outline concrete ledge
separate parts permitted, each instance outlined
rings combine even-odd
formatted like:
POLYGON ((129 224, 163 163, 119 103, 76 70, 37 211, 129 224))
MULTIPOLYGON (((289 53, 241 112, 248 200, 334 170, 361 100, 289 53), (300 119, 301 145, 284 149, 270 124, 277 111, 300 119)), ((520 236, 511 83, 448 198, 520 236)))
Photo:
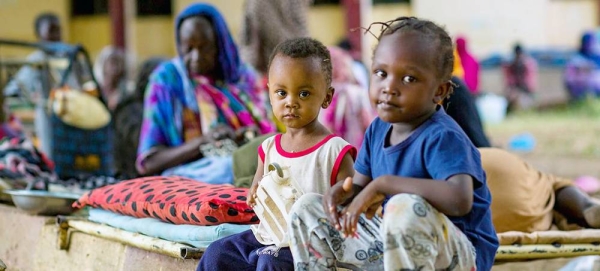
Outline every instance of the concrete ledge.
MULTIPOLYGON (((195 270, 198 260, 173 257, 140 249, 107 239, 76 231, 70 232, 70 242, 68 250, 59 250, 58 245, 58 228, 55 217, 33 216, 23 213, 14 207, 0 204, 0 259, 7 265, 6 271, 24 271, 105 270, 141 271, 152 270, 195 270)), ((575 258, 556 258, 522 262, 504 263, 497 263, 492 269, 493 271, 540 270, 557 270, 575 258)))
POLYGON ((194 270, 199 260, 185 260, 143 250, 117 242, 75 231, 71 233, 69 250, 58 250, 58 228, 53 217, 31 216, 11 206, 0 204, 0 258, 6 265, 8 270, 12 271, 81 270, 177 270, 194 270))

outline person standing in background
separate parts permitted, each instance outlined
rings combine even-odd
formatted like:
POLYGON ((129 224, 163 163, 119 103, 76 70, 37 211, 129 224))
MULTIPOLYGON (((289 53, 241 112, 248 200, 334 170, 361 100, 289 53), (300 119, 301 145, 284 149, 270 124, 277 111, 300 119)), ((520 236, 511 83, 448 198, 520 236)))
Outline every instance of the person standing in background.
POLYGON ((459 36, 456 40, 456 51, 458 54, 462 68, 463 68, 464 74, 463 80, 473 95, 478 95, 480 90, 479 89, 479 75, 480 69, 479 64, 476 58, 472 56, 467 47, 467 42, 465 37, 459 36))
MULTIPOLYGON (((47 155, 51 158, 52 154, 52 127, 50 124, 50 116, 46 108, 47 99, 50 88, 55 86, 60 79, 52 77, 50 72, 45 72, 30 65, 25 65, 18 71, 10 82, 5 86, 3 91, 5 96, 22 96, 29 102, 35 105, 35 119, 34 124, 35 135, 39 141, 39 147, 43 153, 47 155)), ((62 29, 59 18, 56 14, 48 12, 37 15, 34 24, 35 35, 38 42, 60 42, 62 39, 62 29)), ((27 62, 32 63, 39 63, 47 60, 52 57, 41 50, 37 50, 27 56, 27 62)), ((79 87, 74 76, 69 76, 67 84, 72 87, 79 87)), ((62 72, 58 70, 58 75, 62 72)))
POLYGON ((246 0, 244 10, 244 22, 242 25, 240 41, 240 53, 243 60, 252 66, 264 77, 268 70, 268 62, 272 51, 279 43, 288 39, 308 36, 307 20, 306 17, 311 0, 281 0, 277 1, 267 0, 246 0))
MULTIPOLYGON (((244 4, 244 16, 239 40, 240 56, 243 61, 253 67, 257 72, 265 91, 263 93, 264 97, 268 97, 267 88, 267 77, 269 57, 274 48, 280 43, 289 39, 309 36, 306 18, 311 0, 280 0, 276 1, 268 0, 246 0, 244 4)), ((285 131, 285 126, 280 123, 272 114, 270 107, 267 111, 271 120, 275 123, 278 131, 285 131)))

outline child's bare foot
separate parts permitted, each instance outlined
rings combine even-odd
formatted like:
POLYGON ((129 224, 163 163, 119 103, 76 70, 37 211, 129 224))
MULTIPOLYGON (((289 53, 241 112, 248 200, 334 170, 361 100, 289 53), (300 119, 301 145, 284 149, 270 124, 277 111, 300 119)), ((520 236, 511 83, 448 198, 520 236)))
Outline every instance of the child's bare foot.
POLYGON ((594 203, 594 204, 584 210, 583 213, 584 218, 589 227, 594 228, 600 228, 600 204, 594 203))

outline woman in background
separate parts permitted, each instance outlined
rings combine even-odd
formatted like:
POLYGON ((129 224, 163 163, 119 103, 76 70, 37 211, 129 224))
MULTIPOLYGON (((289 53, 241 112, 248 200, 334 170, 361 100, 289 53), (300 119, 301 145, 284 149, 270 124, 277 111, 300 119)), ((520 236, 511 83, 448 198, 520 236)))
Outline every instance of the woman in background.
MULTIPOLYGON (((265 108, 267 102, 261 94, 264 90, 258 81, 255 73, 240 61, 237 48, 222 16, 212 5, 197 3, 189 6, 178 15, 175 24, 178 57, 163 63, 152 73, 145 95, 144 116, 140 136, 136 166, 141 175, 159 174, 166 170, 179 166, 180 172, 195 172, 217 162, 217 160, 206 161, 201 149, 204 144, 214 145, 215 140, 229 139, 241 143, 244 135, 249 131, 262 134, 274 131, 274 125, 268 120, 265 108)), ((218 160, 224 162, 219 168, 231 171, 231 157, 227 160, 218 160)))

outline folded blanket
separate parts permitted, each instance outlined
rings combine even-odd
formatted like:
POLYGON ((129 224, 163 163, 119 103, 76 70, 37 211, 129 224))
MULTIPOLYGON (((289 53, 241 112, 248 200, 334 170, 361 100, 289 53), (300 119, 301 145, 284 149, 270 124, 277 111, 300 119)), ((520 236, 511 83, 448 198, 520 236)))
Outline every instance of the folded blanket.
POLYGON ((39 189, 46 189, 43 183, 48 183, 55 182, 58 178, 54 172, 54 165, 52 161, 37 149, 29 139, 25 137, 4 137, 0 142, 0 177, 6 180, 15 189, 23 189, 29 186, 36 185, 32 188, 39 189))
POLYGON ((177 225, 160 221, 154 218, 137 218, 99 209, 92 208, 89 212, 89 220, 97 223, 101 223, 124 230, 143 234, 149 236, 175 242, 184 243, 199 248, 204 248, 214 241, 227 236, 250 229, 249 225, 230 224, 226 223, 214 226, 177 225))
POLYGON ((233 184, 233 176, 232 165, 233 161, 231 156, 221 157, 216 156, 214 157, 204 157, 198 160, 171 168, 166 170, 162 173, 162 176, 177 176, 184 177, 196 180, 200 180, 205 183, 212 184, 233 184))

